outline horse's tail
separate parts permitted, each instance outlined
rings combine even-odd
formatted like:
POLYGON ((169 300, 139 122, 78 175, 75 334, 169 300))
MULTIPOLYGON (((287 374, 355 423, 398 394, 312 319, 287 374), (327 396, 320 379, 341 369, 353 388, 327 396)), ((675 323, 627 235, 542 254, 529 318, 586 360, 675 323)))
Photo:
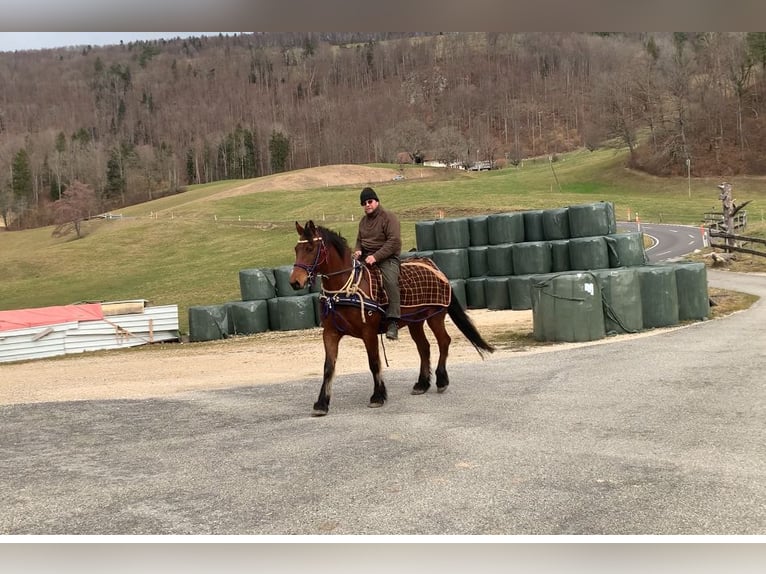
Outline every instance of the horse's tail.
POLYGON ((449 316, 458 328, 468 339, 483 359, 485 352, 493 353, 495 348, 485 341, 480 334, 472 321, 463 308, 455 294, 453 288, 451 296, 451 301, 447 310, 449 316))

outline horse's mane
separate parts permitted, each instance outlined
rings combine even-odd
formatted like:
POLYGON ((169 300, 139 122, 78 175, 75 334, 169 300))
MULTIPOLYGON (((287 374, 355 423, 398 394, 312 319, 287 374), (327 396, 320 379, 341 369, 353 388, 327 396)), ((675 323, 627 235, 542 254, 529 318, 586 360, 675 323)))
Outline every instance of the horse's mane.
POLYGON ((330 245, 342 257, 344 256, 349 247, 347 240, 339 233, 330 229, 320 226, 316 226, 317 230, 325 243, 330 245))

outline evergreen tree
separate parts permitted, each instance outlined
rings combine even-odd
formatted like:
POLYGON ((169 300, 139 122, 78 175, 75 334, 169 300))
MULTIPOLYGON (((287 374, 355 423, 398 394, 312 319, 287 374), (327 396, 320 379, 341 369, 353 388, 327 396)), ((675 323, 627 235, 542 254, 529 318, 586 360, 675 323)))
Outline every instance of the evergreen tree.
POLYGON ((14 197, 19 200, 25 200, 29 203, 33 196, 33 181, 29 161, 29 157, 25 149, 21 148, 14 157, 12 165, 12 188, 14 197))
POLYGON ((271 135, 269 143, 270 161, 271 168, 273 173, 278 173, 286 171, 290 145, 289 138, 282 133, 274 130, 271 135))
POLYGON ((126 185, 121 166, 119 152, 113 149, 107 162, 106 179, 106 184, 104 192, 105 197, 111 199, 122 195, 125 191, 126 185))

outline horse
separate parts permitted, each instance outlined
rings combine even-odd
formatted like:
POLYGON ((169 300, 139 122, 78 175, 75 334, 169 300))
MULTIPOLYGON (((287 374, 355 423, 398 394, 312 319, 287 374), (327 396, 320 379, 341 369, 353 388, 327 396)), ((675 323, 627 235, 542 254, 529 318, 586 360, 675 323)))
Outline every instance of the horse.
MULTIPOLYGON (((320 291, 322 336, 325 354, 322 383, 318 398, 313 407, 312 416, 323 416, 328 413, 339 345, 345 335, 361 339, 364 343, 373 380, 373 391, 368 407, 382 407, 387 400, 387 390, 381 375, 381 361, 376 337, 385 331, 385 306, 387 302, 378 267, 370 268, 354 258, 347 241, 338 233, 309 221, 303 226, 294 222, 299 238, 295 248, 295 262, 289 280, 294 290, 301 290, 318 279, 322 282, 320 291)), ((424 323, 428 324, 436 339, 439 351, 438 365, 435 372, 437 392, 444 392, 450 384, 446 364, 451 338, 445 326, 445 314, 449 316, 457 327, 472 344, 482 358, 496 349, 483 339, 459 302, 448 279, 429 258, 411 258, 402 262, 400 276, 401 298, 401 316, 398 327, 407 326, 420 356, 419 376, 411 391, 415 396, 427 392, 431 384, 430 345, 424 330, 424 323)))

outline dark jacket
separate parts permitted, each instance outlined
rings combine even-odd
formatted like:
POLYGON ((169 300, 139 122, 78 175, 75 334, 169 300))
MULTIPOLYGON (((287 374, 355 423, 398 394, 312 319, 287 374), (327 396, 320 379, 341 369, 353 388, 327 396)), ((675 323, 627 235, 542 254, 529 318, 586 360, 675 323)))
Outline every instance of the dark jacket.
POLYGON ((398 258, 401 251, 401 235, 400 224, 396 216, 379 205, 372 213, 366 215, 360 220, 355 249, 361 251, 364 257, 372 254, 378 262, 391 257, 398 258))

